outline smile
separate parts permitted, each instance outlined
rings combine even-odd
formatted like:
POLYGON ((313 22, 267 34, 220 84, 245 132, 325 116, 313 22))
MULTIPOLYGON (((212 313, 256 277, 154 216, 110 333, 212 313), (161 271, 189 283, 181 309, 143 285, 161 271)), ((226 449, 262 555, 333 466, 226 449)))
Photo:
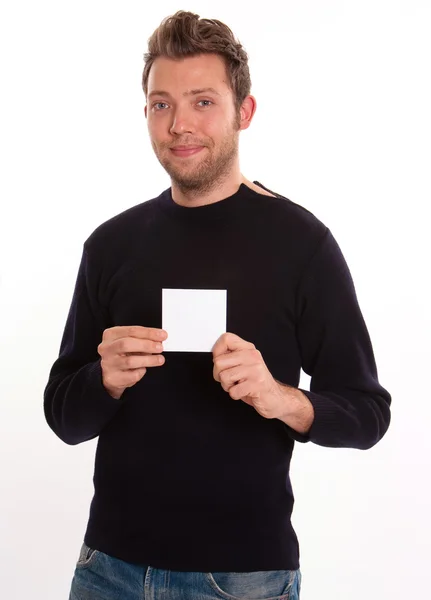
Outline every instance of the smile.
POLYGON ((205 147, 201 146, 200 147, 184 148, 183 149, 179 148, 171 148, 171 152, 176 156, 181 157, 187 157, 196 154, 201 151, 205 147))

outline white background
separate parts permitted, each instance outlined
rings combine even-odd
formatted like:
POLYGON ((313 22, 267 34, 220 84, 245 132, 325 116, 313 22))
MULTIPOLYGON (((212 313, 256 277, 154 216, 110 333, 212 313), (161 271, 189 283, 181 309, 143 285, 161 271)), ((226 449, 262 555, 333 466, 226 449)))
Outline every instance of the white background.
POLYGON ((50 367, 56 357, 73 290, 83 242, 98 224, 123 210, 159 194, 171 184, 152 152, 147 133, 140 80, 147 39, 163 18, 181 8, 227 22, 247 49, 258 110, 251 128, 241 134, 242 173, 308 208, 332 230, 351 268, 360 304, 372 339, 381 382, 393 395, 393 420, 387 436, 370 451, 327 449, 309 444, 296 446, 291 474, 296 498, 293 522, 300 539, 304 600, 420 600, 429 597, 429 567, 431 555, 430 492, 431 455, 429 374, 430 350, 429 219, 431 150, 430 94, 431 22, 430 3, 425 0, 297 0, 238 3, 220 0, 214 6, 200 3, 89 0, 11 1, 3 3, 0 16, 1 88, 1 247, 0 596, 6 600, 65 600, 87 521, 91 497, 95 441, 71 447, 57 439, 43 419, 42 398, 50 367))

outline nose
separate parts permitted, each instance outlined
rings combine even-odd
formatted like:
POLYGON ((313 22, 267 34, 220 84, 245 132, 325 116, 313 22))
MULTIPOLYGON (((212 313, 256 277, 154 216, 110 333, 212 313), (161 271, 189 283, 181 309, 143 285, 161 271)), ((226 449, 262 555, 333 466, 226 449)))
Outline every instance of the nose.
POLYGON ((193 122, 192 117, 189 112, 183 109, 179 109, 177 108, 174 114, 172 123, 170 129, 170 133, 173 134, 181 135, 185 133, 194 133, 195 129, 193 122))

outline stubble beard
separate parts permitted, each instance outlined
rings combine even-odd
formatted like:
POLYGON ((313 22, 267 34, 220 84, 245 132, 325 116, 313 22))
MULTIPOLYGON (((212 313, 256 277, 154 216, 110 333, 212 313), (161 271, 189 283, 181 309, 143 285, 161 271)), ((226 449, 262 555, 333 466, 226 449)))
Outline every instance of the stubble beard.
MULTIPOLYGON (((235 127, 238 125, 236 120, 230 134, 226 136, 221 147, 220 146, 215 156, 211 148, 206 147, 200 152, 205 152, 209 155, 199 162, 194 168, 186 164, 182 167, 176 167, 172 161, 162 156, 163 152, 159 152, 153 143, 153 148, 160 163, 169 175, 172 182, 177 186, 181 193, 193 194, 206 193, 211 191, 216 188, 228 178, 235 160, 238 154, 239 138, 239 129, 235 127)), ((171 152, 167 147, 165 152, 171 152)))

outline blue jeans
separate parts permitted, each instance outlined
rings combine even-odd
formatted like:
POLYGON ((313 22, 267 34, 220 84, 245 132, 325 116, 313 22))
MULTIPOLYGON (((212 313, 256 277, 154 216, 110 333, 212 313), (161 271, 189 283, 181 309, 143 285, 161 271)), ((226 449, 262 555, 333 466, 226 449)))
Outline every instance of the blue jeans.
POLYGON ((90 549, 83 543, 73 578, 69 600, 299 600, 301 577, 300 570, 284 570, 237 573, 221 572, 185 572, 164 570, 146 566, 131 564, 110 556, 100 551, 90 549))

